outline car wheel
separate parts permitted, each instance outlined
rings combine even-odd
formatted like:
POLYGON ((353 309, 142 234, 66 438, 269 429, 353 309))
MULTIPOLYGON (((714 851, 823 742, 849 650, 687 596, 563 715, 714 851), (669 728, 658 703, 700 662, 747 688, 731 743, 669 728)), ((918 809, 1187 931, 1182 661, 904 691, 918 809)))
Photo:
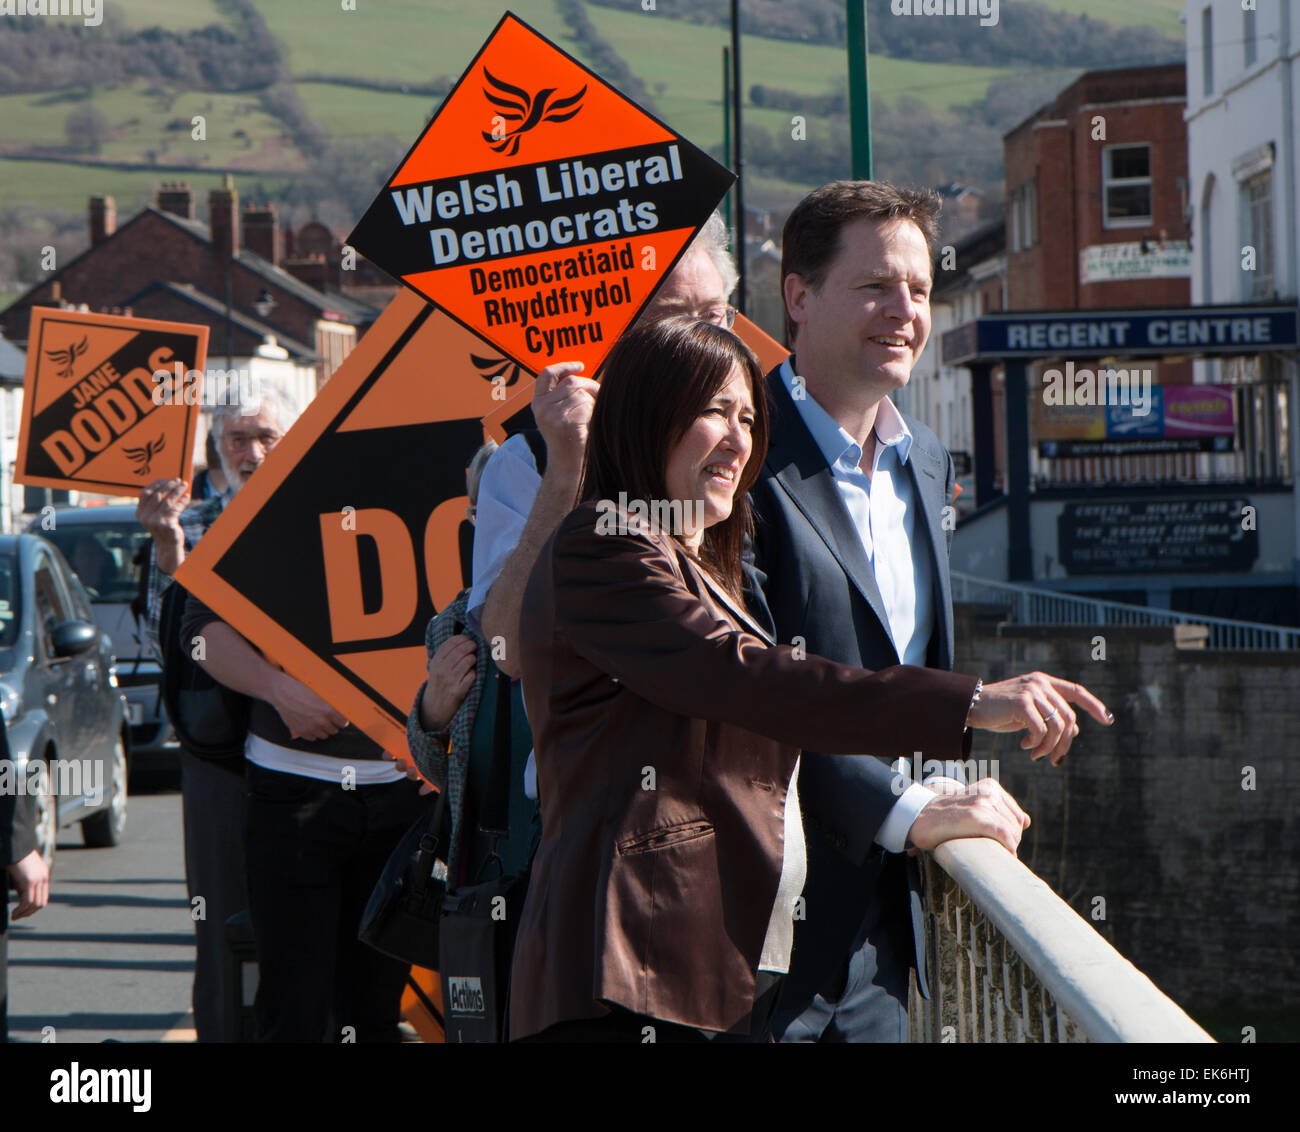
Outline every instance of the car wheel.
POLYGON ((84 845, 90 847, 110 847, 119 844, 125 831, 127 816, 127 762, 124 744, 120 736, 115 741, 111 771, 110 797, 106 808, 81 822, 84 845))
POLYGON ((39 777, 40 788, 33 797, 34 827, 34 838, 36 847, 47 867, 51 868, 56 847, 58 830, 57 800, 53 792, 53 785, 48 759, 41 759, 42 771, 39 777))

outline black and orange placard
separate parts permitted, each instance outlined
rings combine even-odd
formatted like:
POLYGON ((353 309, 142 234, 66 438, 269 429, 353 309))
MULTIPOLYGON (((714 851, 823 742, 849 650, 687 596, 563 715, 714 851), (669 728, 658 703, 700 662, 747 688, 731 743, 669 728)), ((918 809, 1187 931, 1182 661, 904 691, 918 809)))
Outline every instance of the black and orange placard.
POLYGON ((423 639, 427 622, 466 584, 468 537, 466 467, 483 441, 482 419, 505 395, 531 383, 532 376, 438 309, 405 290, 394 299, 294 425, 216 521, 176 573, 180 581, 272 660, 303 682, 396 757, 409 759, 404 724, 427 667, 423 639))
POLYGON ((348 239, 362 254, 536 372, 556 360, 579 360, 593 377, 619 334, 629 326, 735 179, 731 173, 520 20, 507 12, 348 239))
POLYGON ((32 308, 22 417, 14 478, 19 484, 132 495, 157 478, 190 478, 209 328, 205 326, 39 307, 32 308))
MULTIPOLYGON (((510 435, 523 429, 532 428, 535 424, 531 411, 532 382, 520 385, 520 391, 491 410, 483 419, 484 433, 501 444, 510 435)), ((755 354, 765 374, 787 358, 790 351, 744 315, 737 314, 732 331, 744 341, 755 354)))

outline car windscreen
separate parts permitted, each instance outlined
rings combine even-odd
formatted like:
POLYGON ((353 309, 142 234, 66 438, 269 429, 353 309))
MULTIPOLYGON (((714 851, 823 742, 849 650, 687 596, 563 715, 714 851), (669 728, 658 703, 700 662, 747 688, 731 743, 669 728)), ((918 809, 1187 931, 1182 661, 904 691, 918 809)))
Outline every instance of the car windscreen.
POLYGON ((9 648, 15 644, 20 629, 20 605, 21 591, 20 576, 17 557, 12 554, 0 554, 0 649, 9 648))
POLYGON ((80 579, 93 603, 129 603, 137 594, 140 568, 135 563, 137 555, 147 545, 150 536, 138 523, 125 524, 68 524, 39 532, 57 546, 80 579))

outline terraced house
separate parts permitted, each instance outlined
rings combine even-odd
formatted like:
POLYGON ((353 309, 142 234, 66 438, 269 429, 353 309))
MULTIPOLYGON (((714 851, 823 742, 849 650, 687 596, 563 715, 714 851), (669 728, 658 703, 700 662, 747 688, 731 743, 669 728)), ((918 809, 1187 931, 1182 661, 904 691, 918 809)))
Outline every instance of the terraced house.
POLYGON ((224 187, 209 192, 207 223, 197 219, 195 195, 187 183, 164 183, 153 203, 119 226, 114 198, 97 194, 88 201, 90 248, 42 280, 0 313, 0 331, 10 342, 25 343, 32 306, 83 306, 96 311, 128 310, 136 316, 205 324, 211 328, 209 367, 245 370, 252 359, 287 361, 293 366, 291 383, 304 401, 310 399, 339 366, 397 288, 393 282, 358 256, 353 266, 336 237, 322 223, 307 223, 294 232, 281 229, 273 206, 248 206, 240 213, 238 192, 228 176, 224 187))

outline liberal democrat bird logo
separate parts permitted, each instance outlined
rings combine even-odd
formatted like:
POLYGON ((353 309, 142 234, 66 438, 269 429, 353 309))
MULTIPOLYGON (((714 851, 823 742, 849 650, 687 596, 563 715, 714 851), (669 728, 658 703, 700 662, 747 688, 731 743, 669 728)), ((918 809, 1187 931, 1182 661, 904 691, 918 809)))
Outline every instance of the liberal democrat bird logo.
POLYGON ((123 450, 131 461, 141 465, 133 471, 136 476, 143 476, 149 474, 152 458, 164 449, 166 440, 165 434, 161 434, 156 440, 148 442, 142 447, 127 448, 123 450))
POLYGON ((551 101, 556 88, 545 88, 532 97, 525 90, 496 78, 484 67, 483 73, 486 79, 499 93, 495 94, 485 86, 484 94, 488 101, 500 108, 497 117, 507 122, 522 122, 518 127, 507 132, 499 129, 481 135, 495 152, 513 156, 518 153, 521 135, 531 130, 543 122, 564 122, 574 117, 581 109, 581 101, 587 90, 586 84, 575 94, 551 101))
POLYGON ((469 359, 484 379, 495 383, 508 372, 510 376, 504 383, 505 387, 513 386, 517 381, 521 373, 521 366, 505 358, 499 357, 483 357, 471 354, 469 359))
POLYGON ((75 361, 88 350, 87 336, 83 336, 81 340, 65 349, 59 350, 46 350, 47 356, 54 362, 62 367, 58 372, 58 376, 65 378, 70 377, 74 370, 75 361))

